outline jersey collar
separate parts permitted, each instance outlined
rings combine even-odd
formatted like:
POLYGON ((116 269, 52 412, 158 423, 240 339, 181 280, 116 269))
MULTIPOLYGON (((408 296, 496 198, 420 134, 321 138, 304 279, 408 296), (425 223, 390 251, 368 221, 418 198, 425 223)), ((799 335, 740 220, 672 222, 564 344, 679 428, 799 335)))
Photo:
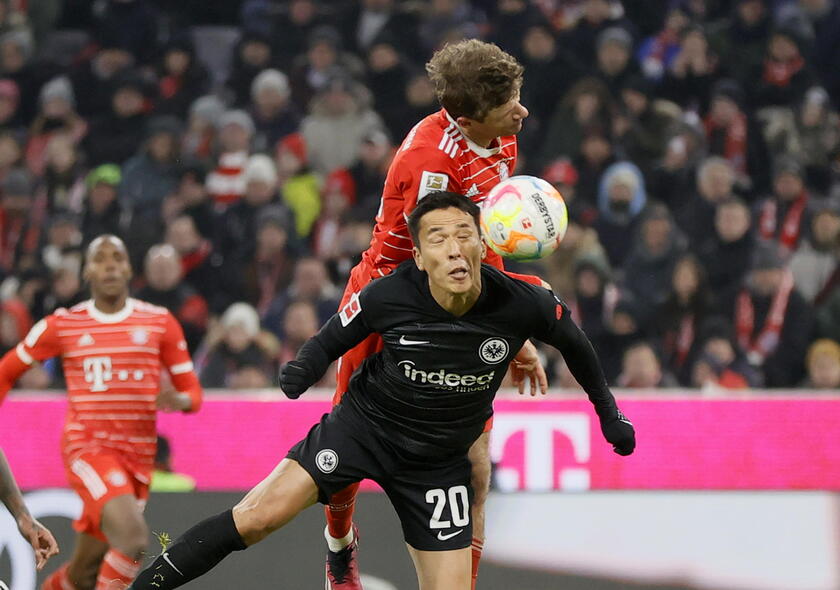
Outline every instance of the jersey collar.
POLYGON ((469 149, 479 156, 485 158, 498 154, 501 150, 502 143, 498 136, 494 141, 495 147, 487 148, 482 147, 472 141, 466 134, 461 127, 449 114, 444 108, 443 113, 448 121, 456 128, 466 143, 469 149))
POLYGON ((112 324, 122 322, 130 316, 134 310, 134 300, 131 298, 127 298, 125 306, 119 311, 112 313, 106 313, 99 310, 96 307, 93 299, 88 300, 86 307, 88 314, 95 320, 101 323, 112 324))

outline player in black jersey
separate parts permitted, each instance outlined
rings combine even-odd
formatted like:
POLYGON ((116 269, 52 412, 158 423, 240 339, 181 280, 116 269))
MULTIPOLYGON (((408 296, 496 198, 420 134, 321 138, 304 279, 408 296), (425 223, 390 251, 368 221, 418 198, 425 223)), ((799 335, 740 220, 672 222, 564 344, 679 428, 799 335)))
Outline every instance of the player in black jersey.
POLYGON ((636 444, 633 426, 617 409, 589 340, 572 321, 567 306, 550 291, 511 278, 481 262, 485 248, 478 227, 479 207, 456 193, 439 192, 426 196, 409 217, 409 227, 415 246, 414 259, 367 286, 302 347, 296 358, 281 369, 280 386, 289 398, 296 398, 320 379, 332 361, 374 331, 382 335, 384 349, 364 361, 338 406, 322 418, 266 479, 249 492, 236 507, 192 527, 137 578, 131 588, 164 590, 175 588, 205 573, 230 552, 248 547, 287 523, 300 511, 353 482, 367 477, 382 485, 397 511, 422 590, 469 590, 471 582, 470 463, 466 454, 492 413, 492 401, 513 355, 532 336, 557 348, 593 404, 606 440, 623 456, 632 453, 636 444))

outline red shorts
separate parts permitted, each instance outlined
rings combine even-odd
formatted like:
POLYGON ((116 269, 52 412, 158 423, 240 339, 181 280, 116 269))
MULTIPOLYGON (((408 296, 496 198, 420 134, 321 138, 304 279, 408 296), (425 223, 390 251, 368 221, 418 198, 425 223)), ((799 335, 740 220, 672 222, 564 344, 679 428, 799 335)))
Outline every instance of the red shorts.
MULTIPOLYGON (((382 340, 379 334, 374 333, 347 352, 339 359, 338 364, 336 382, 336 390, 333 397, 333 405, 337 405, 348 387, 351 376, 366 358, 382 349, 382 340)), ((360 292, 365 286, 371 282, 372 269, 364 264, 360 264, 352 269, 339 308, 343 308, 349 301, 352 295, 360 292)), ((526 275, 506 272, 509 276, 538 286, 542 286, 542 279, 533 275, 526 275)), ((493 419, 491 417, 486 424, 483 432, 489 432, 492 428, 493 419)))
POLYGON ((129 468, 127 460, 118 452, 105 449, 101 449, 76 455, 66 467, 70 485, 83 500, 83 510, 81 516, 72 524, 75 530, 92 536, 102 541, 108 542, 101 528, 102 512, 106 503, 116 497, 127 494, 134 495, 142 511, 149 496, 149 479, 129 468))

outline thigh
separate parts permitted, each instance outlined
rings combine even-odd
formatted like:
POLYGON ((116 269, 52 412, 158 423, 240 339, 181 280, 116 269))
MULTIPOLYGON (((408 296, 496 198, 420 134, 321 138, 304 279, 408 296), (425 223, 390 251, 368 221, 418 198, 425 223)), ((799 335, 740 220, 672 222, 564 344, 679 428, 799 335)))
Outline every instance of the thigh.
POLYGON ((357 428, 336 416, 342 409, 338 406, 329 414, 325 414, 319 423, 312 428, 304 439, 291 448, 286 457, 295 461, 310 475, 318 490, 318 501, 326 504, 331 496, 349 485, 367 478, 375 479, 381 471, 380 462, 376 455, 377 449, 370 443, 364 443, 351 433, 357 428))
POLYGON ((147 493, 138 489, 143 487, 125 467, 120 457, 115 453, 104 451, 83 453, 73 458, 67 466, 69 483, 83 501, 83 513, 73 524, 75 530, 93 537, 102 542, 108 542, 102 530, 102 517, 105 506, 113 499, 122 496, 129 496, 135 501, 144 502, 147 493))
POLYGON ((484 432, 478 438, 471 447, 468 454, 472 470, 472 477, 471 479, 475 495, 485 497, 489 491, 492 467, 490 458, 489 443, 489 432, 484 432))
POLYGON ((469 548, 458 549, 446 551, 423 551, 415 549, 409 545, 408 549, 415 566, 420 590, 469 590, 471 586, 471 552, 469 548))
POLYGON ((465 456, 443 464, 409 469, 398 469, 383 480, 377 480, 388 495, 399 517, 406 542, 415 549, 423 551, 447 551, 469 547, 471 543, 473 525, 470 512, 473 500, 473 492, 471 484, 471 464, 465 456))

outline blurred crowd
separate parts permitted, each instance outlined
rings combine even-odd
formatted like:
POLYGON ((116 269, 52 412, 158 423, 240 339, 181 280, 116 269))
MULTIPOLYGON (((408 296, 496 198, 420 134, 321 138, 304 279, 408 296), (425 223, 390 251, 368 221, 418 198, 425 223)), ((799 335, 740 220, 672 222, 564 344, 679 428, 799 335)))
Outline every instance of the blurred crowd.
MULTIPOLYGON (((568 202, 571 223, 559 252, 538 263, 511 268, 543 276, 569 304, 576 319, 593 341, 612 384, 629 388, 694 387, 712 391, 758 387, 840 388, 840 67, 840 2, 836 0, 473 0, 263 0, 166 2, 162 0, 0 0, 0 353, 12 348, 38 318, 88 297, 80 273, 86 244, 105 231, 124 237, 135 269, 134 296, 168 308, 181 321, 205 387, 269 387, 274 373, 336 309, 349 271, 368 244, 390 157, 416 121, 440 108, 422 66, 435 49, 452 40, 476 36, 496 43, 526 65, 522 102, 531 112, 520 137, 519 173, 536 174, 555 184, 568 202)), ((50 362, 24 376, 23 387, 61 387, 60 363, 50 362)), ((544 351, 553 386, 575 386, 561 358, 544 351)))

